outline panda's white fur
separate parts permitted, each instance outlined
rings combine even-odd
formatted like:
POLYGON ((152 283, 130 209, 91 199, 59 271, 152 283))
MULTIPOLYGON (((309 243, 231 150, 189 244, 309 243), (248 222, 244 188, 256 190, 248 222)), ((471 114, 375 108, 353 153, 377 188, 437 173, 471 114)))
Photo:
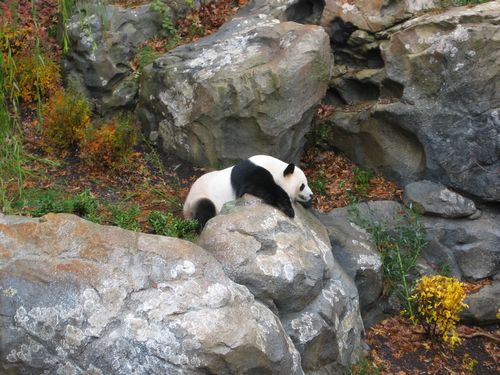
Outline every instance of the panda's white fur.
POLYGON ((219 213, 223 205, 227 202, 236 199, 236 196, 231 184, 230 177, 233 166, 222 170, 210 172, 205 174, 198 178, 192 186, 189 192, 183 207, 183 213, 185 218, 193 218, 197 202, 201 199, 206 198, 212 201, 216 209, 216 213, 219 213))
MULTIPOLYGON (((227 202, 237 198, 233 187, 231 183, 231 172, 235 166, 218 171, 210 172, 203 175, 195 181, 188 194, 183 209, 184 218, 193 218, 195 213, 198 202, 204 198, 210 200, 215 206, 215 214, 219 213, 223 205, 227 202)), ((270 172, 276 184, 280 186, 288 195, 291 201, 301 202, 305 204, 311 201, 313 194, 307 183, 307 179, 302 170, 297 167, 293 167, 293 172, 284 176, 284 171, 290 165, 278 159, 267 155, 257 155, 248 159, 254 164, 263 168, 270 172)))

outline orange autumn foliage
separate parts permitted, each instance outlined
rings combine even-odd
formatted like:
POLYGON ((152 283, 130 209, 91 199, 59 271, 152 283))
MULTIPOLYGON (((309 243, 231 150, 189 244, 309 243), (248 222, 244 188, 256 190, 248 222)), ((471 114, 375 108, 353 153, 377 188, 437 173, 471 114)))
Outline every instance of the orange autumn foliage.
POLYGON ((81 143, 80 154, 80 158, 87 164, 94 167, 107 168, 119 168, 133 153, 133 147, 137 141, 137 133, 135 129, 133 121, 129 118, 123 116, 111 120, 101 125, 96 125, 88 128, 81 143))
POLYGON ((90 123, 91 110, 85 98, 80 95, 74 90, 70 90, 64 91, 59 91, 53 96, 48 101, 44 106, 42 112, 43 121, 42 130, 42 135, 46 144, 49 149, 61 152, 66 151, 73 147, 77 146, 83 138, 85 131, 90 123))
POLYGON ((35 102, 38 96, 38 89, 41 98, 45 98, 55 94, 60 88, 60 70, 59 65, 41 54, 41 56, 29 55, 29 56, 20 56, 17 61, 17 81, 19 86, 20 96, 23 101, 28 103, 35 102))
POLYGON ((0 49, 4 63, 0 73, 6 75, 12 75, 11 79, 5 80, 4 92, 16 92, 16 96, 26 103, 30 103, 34 102, 38 99, 44 99, 54 94, 61 86, 61 81, 60 68, 53 58, 41 50, 37 53, 35 37, 35 31, 33 25, 17 26, 13 23, 0 22, 0 49), (12 89, 15 84, 15 90, 12 89))

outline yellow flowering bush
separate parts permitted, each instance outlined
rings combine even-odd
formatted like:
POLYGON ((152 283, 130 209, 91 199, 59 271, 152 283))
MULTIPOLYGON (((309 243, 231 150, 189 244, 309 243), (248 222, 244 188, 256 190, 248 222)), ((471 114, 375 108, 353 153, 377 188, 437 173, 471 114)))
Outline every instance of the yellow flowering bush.
POLYGON ((416 306, 416 311, 415 318, 421 323, 428 334, 435 337, 440 336, 444 342, 449 343, 452 348, 461 341, 456 330, 456 324, 459 319, 458 314, 467 306, 464 302, 466 295, 463 285, 458 279, 440 275, 430 276, 424 276, 418 281, 411 297, 416 306))

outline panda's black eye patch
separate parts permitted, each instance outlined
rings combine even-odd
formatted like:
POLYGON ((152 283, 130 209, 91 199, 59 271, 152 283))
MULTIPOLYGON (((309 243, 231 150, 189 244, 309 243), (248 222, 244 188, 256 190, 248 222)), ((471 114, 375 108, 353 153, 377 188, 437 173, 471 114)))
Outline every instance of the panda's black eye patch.
POLYGON ((303 191, 305 187, 305 184, 302 184, 300 187, 300 191, 303 191))

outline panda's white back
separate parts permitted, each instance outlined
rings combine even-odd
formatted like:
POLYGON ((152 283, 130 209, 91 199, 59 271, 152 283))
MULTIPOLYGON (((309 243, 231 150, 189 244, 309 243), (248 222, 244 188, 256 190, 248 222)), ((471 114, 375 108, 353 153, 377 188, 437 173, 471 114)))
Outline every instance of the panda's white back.
POLYGON ((273 176, 276 182, 280 181, 284 171, 288 165, 288 164, 278 159, 268 155, 256 155, 249 158, 253 163, 264 168, 270 172, 273 176))
POLYGON ((192 186, 186 199, 183 209, 184 216, 187 218, 193 218, 193 210, 196 206, 196 202, 200 199, 207 198, 214 203, 217 213, 220 211, 224 203, 236 199, 235 193, 231 184, 231 171, 233 167, 231 167, 218 171, 210 172, 200 177, 192 186))

